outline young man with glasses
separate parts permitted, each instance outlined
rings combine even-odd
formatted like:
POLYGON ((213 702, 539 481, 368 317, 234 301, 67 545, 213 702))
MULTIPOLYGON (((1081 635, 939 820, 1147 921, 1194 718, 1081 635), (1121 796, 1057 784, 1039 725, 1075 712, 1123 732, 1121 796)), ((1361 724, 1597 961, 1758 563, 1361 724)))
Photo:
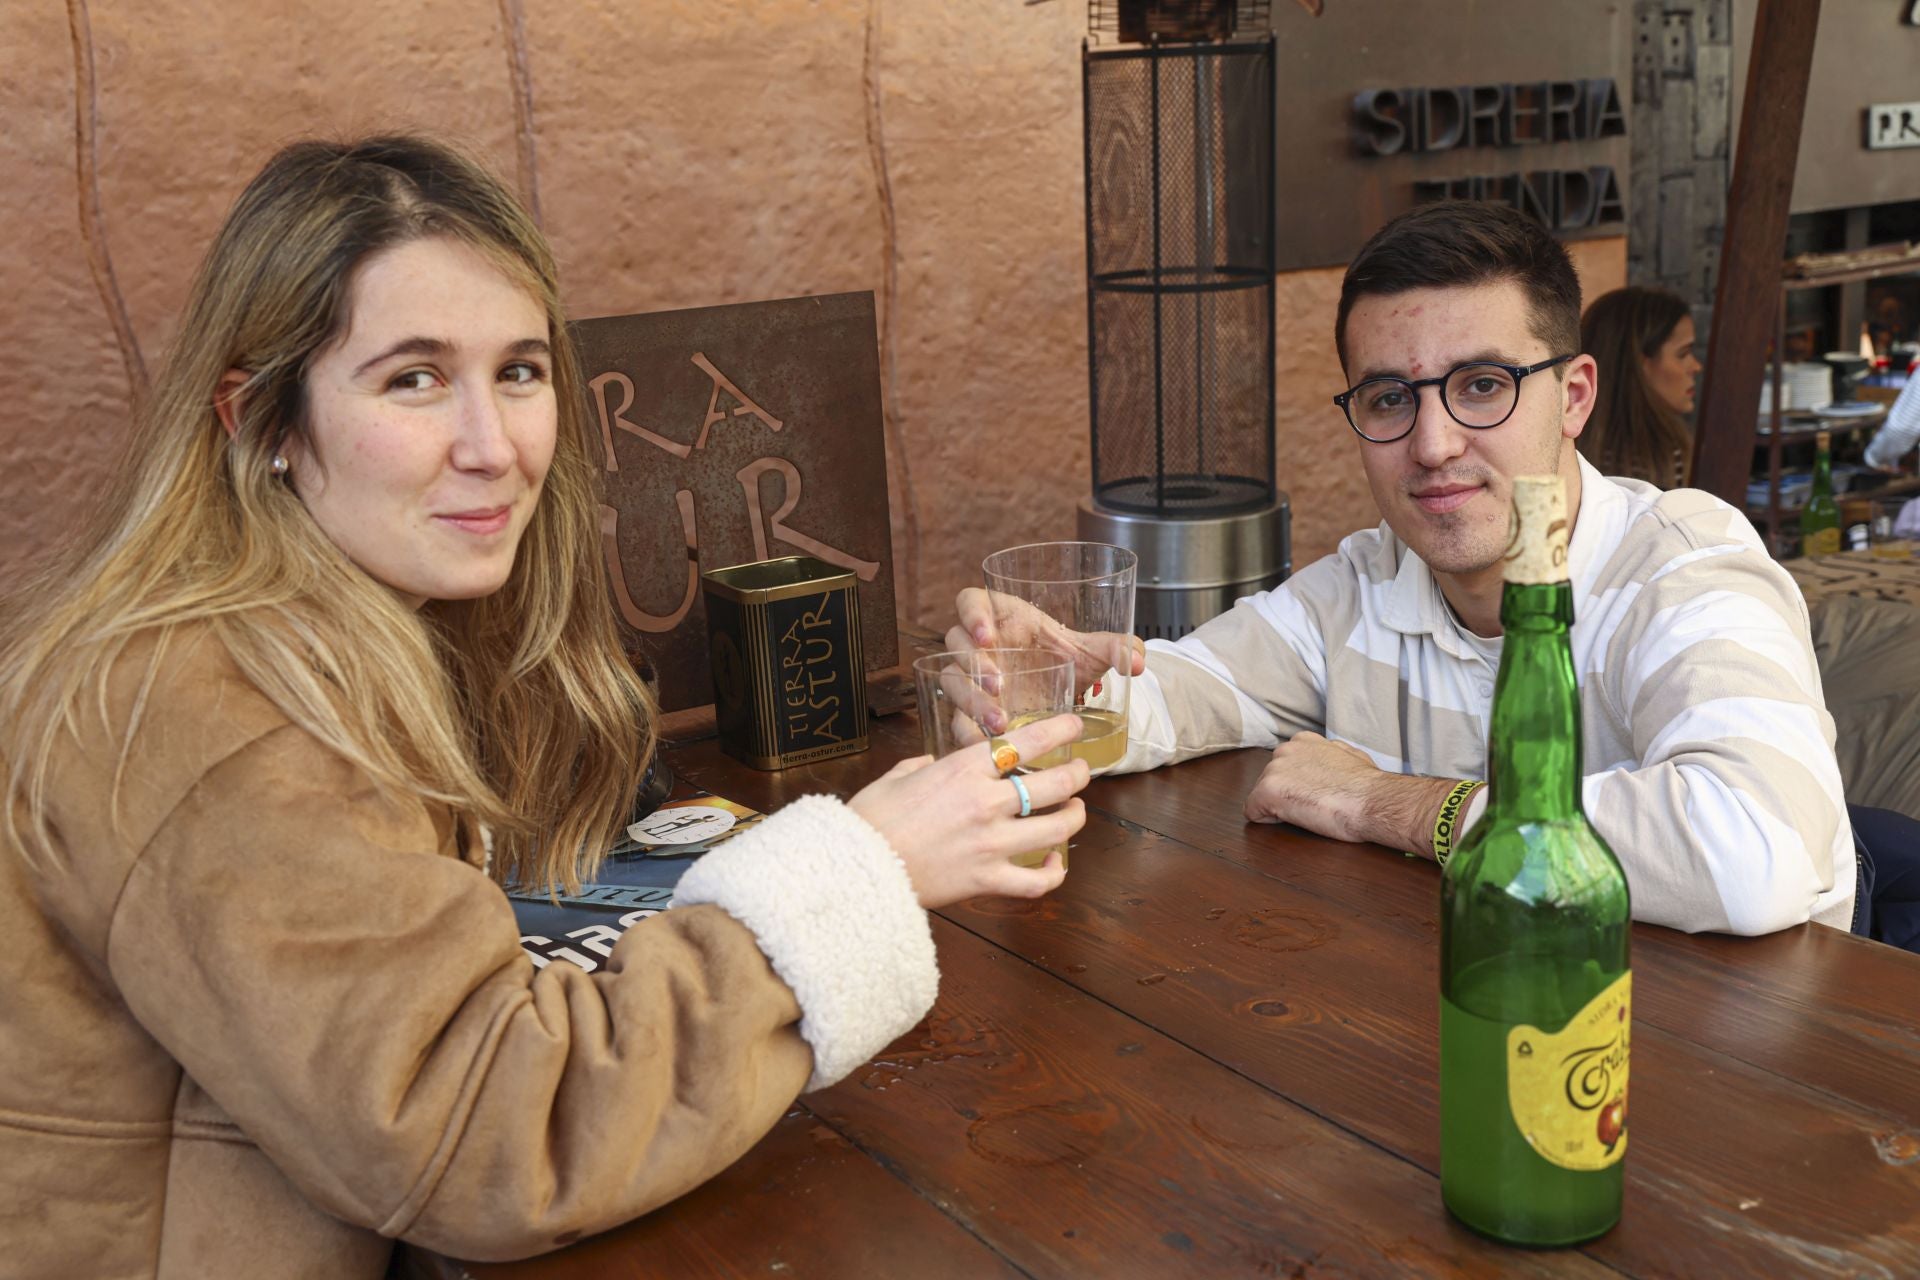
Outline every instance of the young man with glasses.
MULTIPOLYGON (((1575 516, 1569 552, 1576 618, 1571 641, 1582 697, 1586 812, 1628 871, 1635 918, 1690 930, 1764 933, 1813 919, 1845 929, 1853 922, 1855 855, 1803 600, 1740 513, 1708 494, 1601 477, 1573 447, 1595 402, 1596 362, 1580 351, 1580 284, 1565 250, 1538 224, 1504 205, 1451 202, 1423 206, 1387 224, 1360 252, 1346 273, 1334 336, 1351 387, 1337 397, 1384 524, 1346 537, 1337 551, 1175 642, 1152 641, 1131 698, 1129 749, 1118 770, 1144 769, 1227 748, 1271 747, 1275 754, 1246 801, 1247 817, 1433 856, 1436 821, 1451 799, 1469 827, 1484 807, 1485 788, 1462 795, 1462 784, 1486 777, 1487 723, 1502 642, 1499 609, 1514 476, 1559 473, 1575 516)), ((951 645, 1021 642, 1005 622, 998 636, 983 592, 963 592, 951 645)))

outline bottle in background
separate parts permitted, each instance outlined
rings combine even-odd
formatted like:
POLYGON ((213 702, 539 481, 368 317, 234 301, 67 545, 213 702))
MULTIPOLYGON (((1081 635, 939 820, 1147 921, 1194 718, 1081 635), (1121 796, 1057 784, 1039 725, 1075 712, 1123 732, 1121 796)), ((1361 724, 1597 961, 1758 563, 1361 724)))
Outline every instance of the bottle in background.
POLYGON ((1580 705, 1569 641, 1573 602, 1566 561, 1568 529, 1563 481, 1556 477, 1519 477, 1515 483, 1516 536, 1507 558, 1501 615, 1505 639, 1491 715, 1488 808, 1443 870, 1441 916, 1441 1174, 1444 1203, 1466 1225, 1503 1241, 1534 1246, 1570 1245, 1602 1234, 1619 1220, 1626 1144, 1630 1005, 1628 886, 1620 865, 1583 814, 1580 705))
POLYGON ((1840 510, 1833 496, 1831 461, 1831 437, 1828 431, 1819 431, 1816 437, 1817 452, 1810 495, 1801 513, 1802 554, 1809 557, 1833 554, 1840 550, 1841 526, 1840 510))

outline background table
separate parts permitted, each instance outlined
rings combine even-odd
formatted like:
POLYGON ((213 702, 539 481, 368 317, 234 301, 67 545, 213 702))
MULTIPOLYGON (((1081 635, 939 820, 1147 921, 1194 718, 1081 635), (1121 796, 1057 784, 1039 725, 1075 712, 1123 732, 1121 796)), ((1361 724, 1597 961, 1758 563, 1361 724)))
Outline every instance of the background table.
MULTIPOLYGON (((1634 929, 1635 1031, 1626 1203, 1621 1226, 1579 1250, 1534 1253, 1484 1241, 1445 1215, 1437 1177, 1437 868, 1386 851, 1245 823, 1241 805, 1267 754, 1244 751, 1094 785, 1065 886, 1042 901, 977 900, 936 913, 941 993, 928 1019, 836 1088, 805 1096, 757 1147, 706 1186, 631 1225, 538 1260, 492 1266, 416 1258, 429 1274, 485 1280, 663 1276, 886 1277, 1570 1276, 1574 1277, 1920 1276, 1920 958, 1812 924, 1760 939, 1684 935, 1645 925, 1634 929)), ((778 775, 752 772, 704 742, 674 753, 676 768, 710 790, 768 810, 813 790, 848 794, 919 744, 911 716, 876 721, 872 752, 778 775)))
POLYGON ((1801 557, 1782 561, 1782 566, 1793 577, 1810 607, 1839 596, 1855 596, 1920 605, 1920 560, 1886 558, 1873 555, 1871 551, 1847 551, 1814 558, 1801 557))

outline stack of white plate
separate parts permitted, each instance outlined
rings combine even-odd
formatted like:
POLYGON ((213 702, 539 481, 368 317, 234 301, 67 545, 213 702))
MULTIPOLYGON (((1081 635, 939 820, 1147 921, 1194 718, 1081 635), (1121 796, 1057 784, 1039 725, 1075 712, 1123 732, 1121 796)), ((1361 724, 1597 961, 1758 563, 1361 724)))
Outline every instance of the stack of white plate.
MULTIPOLYGON (((1832 403, 1832 379, 1830 367, 1822 362, 1795 362, 1782 366, 1783 409, 1805 411, 1822 409, 1832 403)), ((1760 410, 1764 413, 1771 413, 1772 378, 1770 367, 1763 376, 1760 410)))
POLYGON ((1791 363, 1783 371, 1789 387, 1787 404, 1795 410, 1817 410, 1832 404, 1832 368, 1822 361, 1791 363))

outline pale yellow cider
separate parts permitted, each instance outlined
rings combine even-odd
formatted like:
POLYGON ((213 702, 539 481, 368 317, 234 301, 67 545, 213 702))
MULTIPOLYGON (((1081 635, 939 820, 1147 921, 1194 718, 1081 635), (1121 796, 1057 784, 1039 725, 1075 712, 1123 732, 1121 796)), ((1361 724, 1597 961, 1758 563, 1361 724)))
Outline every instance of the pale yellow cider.
MULTIPOLYGON (((1022 773, 1062 765, 1072 758, 1084 759, 1092 769, 1100 769, 1118 762, 1125 753, 1127 742, 1127 721, 1122 714, 1108 710, 1082 707, 1075 711, 1082 721, 1080 737, 1067 746, 1023 762, 1020 769, 1022 773)), ((1019 866, 1034 867, 1041 865, 1048 853, 1057 850, 1061 855, 1063 866, 1067 864, 1068 846, 1063 842, 1059 845, 1011 857, 1010 861, 1019 866)), ((1010 729, 1049 718, 1054 712, 1022 714, 1011 721, 1010 729)))
MULTIPOLYGON (((1078 739, 1066 747, 1024 762, 1024 769, 1042 769, 1064 764, 1069 758, 1080 758, 1095 770, 1108 767, 1118 762, 1125 753, 1127 745, 1127 720, 1122 714, 1105 709, 1082 707, 1073 712, 1081 718, 1081 731, 1078 739)), ((1016 716, 1009 729, 1049 718, 1053 713, 1041 712, 1016 716)))

